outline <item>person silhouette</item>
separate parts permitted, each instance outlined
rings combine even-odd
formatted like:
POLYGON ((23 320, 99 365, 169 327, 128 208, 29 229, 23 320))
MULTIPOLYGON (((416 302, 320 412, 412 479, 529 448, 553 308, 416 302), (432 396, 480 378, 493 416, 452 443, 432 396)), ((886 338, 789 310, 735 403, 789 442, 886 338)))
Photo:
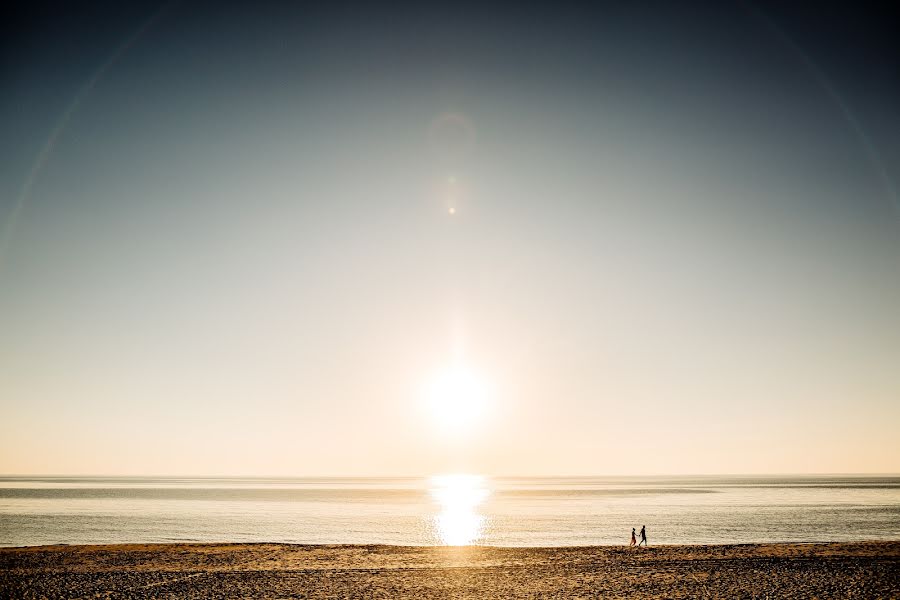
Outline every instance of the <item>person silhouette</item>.
POLYGON ((646 534, 645 526, 642 525, 642 527, 640 531, 641 541, 637 544, 639 548, 642 543, 646 546, 648 545, 646 534))
POLYGON ((636 541, 636 534, 634 526, 632 529, 630 546, 635 546, 637 542, 636 541))

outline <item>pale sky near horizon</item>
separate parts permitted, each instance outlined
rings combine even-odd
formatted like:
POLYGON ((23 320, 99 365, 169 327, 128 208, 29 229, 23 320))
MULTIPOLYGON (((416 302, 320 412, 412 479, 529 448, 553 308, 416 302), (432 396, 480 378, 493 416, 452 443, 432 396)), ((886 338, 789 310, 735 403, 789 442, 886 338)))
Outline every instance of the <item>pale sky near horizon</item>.
POLYGON ((809 11, 717 2, 689 12, 663 3, 624 3, 586 9, 523 6, 514 14, 484 8, 311 11, 274 5, 241 9, 187 1, 164 6, 91 3, 59 13, 39 7, 12 23, 3 48, 0 153, 0 474, 251 475, 423 475, 451 471, 501 474, 900 473, 900 202, 900 93, 888 27, 876 15, 838 4, 809 11), (456 364, 475 382, 477 401, 473 416, 448 428, 457 400, 427 392, 456 364))

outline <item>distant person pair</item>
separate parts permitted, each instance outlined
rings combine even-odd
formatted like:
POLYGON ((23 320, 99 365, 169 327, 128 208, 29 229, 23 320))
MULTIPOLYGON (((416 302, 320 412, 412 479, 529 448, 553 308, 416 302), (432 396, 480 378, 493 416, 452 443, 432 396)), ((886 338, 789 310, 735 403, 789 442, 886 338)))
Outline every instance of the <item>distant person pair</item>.
POLYGON ((642 543, 646 546, 648 545, 647 540, 645 526, 642 525, 640 532, 641 541, 637 544, 636 537, 635 528, 632 528, 630 546, 634 546, 636 545, 639 547, 642 543))

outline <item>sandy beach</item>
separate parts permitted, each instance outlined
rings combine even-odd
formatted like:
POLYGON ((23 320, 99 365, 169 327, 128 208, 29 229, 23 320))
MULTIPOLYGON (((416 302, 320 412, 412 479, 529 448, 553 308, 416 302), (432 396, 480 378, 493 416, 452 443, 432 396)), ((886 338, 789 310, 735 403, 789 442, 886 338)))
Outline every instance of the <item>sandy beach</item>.
POLYGON ((863 542, 857 543, 690 546, 662 546, 639 549, 606 546, 557 548, 429 547, 252 544, 172 544, 92 546, 52 546, 0 549, 0 590, 9 598, 85 598, 89 597, 178 598, 242 597, 247 598, 470 598, 597 597, 692 598, 715 597, 744 598, 900 598, 900 542, 863 542))

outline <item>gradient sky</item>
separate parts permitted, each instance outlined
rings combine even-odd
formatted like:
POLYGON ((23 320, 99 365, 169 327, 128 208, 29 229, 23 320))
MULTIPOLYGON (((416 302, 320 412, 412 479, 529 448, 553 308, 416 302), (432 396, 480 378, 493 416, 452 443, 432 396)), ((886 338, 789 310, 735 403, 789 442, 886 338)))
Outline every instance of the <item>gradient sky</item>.
POLYGON ((491 474, 584 474, 900 472, 900 83, 894 22, 876 4, 637 3, 522 5, 511 11, 446 3, 438 8, 228 6, 188 1, 166 4, 35 4, 3 25, 0 119, 0 474, 419 475, 456 469, 491 474), (463 360, 490 388, 483 416, 468 430, 449 435, 423 405, 422 388, 453 360, 463 360))

